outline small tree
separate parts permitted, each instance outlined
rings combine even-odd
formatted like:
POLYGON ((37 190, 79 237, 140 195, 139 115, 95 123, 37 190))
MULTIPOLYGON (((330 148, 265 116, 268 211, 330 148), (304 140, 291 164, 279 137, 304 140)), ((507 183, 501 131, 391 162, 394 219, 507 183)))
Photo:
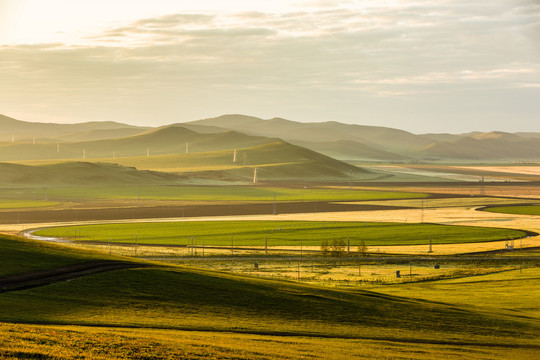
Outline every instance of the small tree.
POLYGON ((329 245, 327 240, 323 240, 320 247, 322 255, 324 256, 328 256, 329 252, 329 245))
POLYGON ((345 251, 346 245, 345 241, 342 239, 333 239, 332 241, 331 252, 332 256, 334 256, 338 257, 343 255, 345 251))
POLYGON ((358 251, 359 255, 364 256, 367 254, 368 247, 367 246, 364 240, 361 240, 359 245, 358 246, 358 251))

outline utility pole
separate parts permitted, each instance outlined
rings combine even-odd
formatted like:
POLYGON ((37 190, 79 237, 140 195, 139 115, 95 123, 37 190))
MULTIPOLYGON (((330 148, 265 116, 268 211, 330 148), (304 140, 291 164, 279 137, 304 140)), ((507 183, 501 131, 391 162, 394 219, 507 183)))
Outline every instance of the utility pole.
POLYGON ((257 183, 257 168, 254 168, 254 170, 253 183, 257 183))

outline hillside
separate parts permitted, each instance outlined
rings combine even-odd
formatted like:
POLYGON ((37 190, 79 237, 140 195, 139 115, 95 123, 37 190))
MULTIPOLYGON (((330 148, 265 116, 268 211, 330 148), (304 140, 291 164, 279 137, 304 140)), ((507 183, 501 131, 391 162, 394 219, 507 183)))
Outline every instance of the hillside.
POLYGON ((452 142, 442 141, 435 142, 425 147, 418 150, 415 155, 422 158, 441 159, 484 160, 488 159, 493 160, 523 160, 540 159, 540 139, 520 139, 516 136, 497 136, 480 134, 473 137, 465 137, 452 142), (511 138, 511 141, 506 140, 511 138))
POLYGON ((271 142, 276 140, 257 136, 251 136, 228 130, 218 133, 200 133, 178 126, 164 126, 131 136, 91 141, 77 141, 57 143, 21 142, 0 144, 0 161, 48 160, 53 159, 71 160, 124 157, 186 153, 186 143, 188 143, 189 153, 203 152, 253 146, 271 142))
POLYGON ((379 149, 374 148, 364 144, 355 141, 341 140, 318 142, 297 141, 292 141, 292 143, 316 151, 320 153, 337 159, 348 160, 384 160, 389 161, 406 160, 407 157, 379 149))
MULTIPOLYGON (((460 294, 469 294, 471 289, 478 287, 479 277, 467 278, 471 283, 448 289, 455 282, 432 282, 429 288, 422 284, 406 284, 381 287, 372 290, 327 288, 286 281, 264 279, 221 272, 131 260, 129 269, 108 269, 98 273, 70 274, 65 279, 20 291, 4 291, 0 299, 0 321, 15 324, 48 324, 45 328, 38 325, 1 325, 0 334, 5 340, 0 351, 0 356, 19 358, 56 358, 59 353, 65 358, 84 358, 71 353, 73 349, 86 352, 88 358, 135 357, 153 358, 173 353, 175 358, 215 358, 224 353, 235 359, 274 358, 280 353, 285 358, 303 358, 310 350, 322 355, 314 358, 342 358, 344 353, 355 359, 360 353, 366 358, 393 358, 396 354, 410 359, 411 346, 425 346, 416 358, 442 358, 450 352, 460 359, 471 353, 483 355, 477 359, 498 358, 493 356, 503 351, 502 359, 514 348, 519 358, 534 358, 533 353, 538 351, 538 324, 535 318, 486 306, 466 296, 464 302, 455 301, 454 288, 460 294), (200 339, 193 341, 199 348, 183 354, 184 344, 163 348, 163 338, 182 339, 195 333, 200 339), (149 335, 135 343, 128 330, 149 335), (285 352, 263 348, 268 343, 274 343, 285 352), (249 347, 238 351, 239 347, 248 334, 249 347), (228 342, 215 344, 216 336, 227 336, 228 342), (291 357, 291 347, 298 350, 298 356, 291 357), (298 340, 309 343, 300 350, 298 340), (501 342, 512 345, 505 348, 500 347, 501 342), (155 337, 158 328, 162 336, 155 337), (45 354, 50 349, 55 356, 45 354), (62 324, 63 330, 53 326, 62 324), (437 292, 430 290, 435 285, 437 292)), ((82 265, 99 259, 100 254, 0 235, 0 281, 13 280, 13 275, 42 277, 44 270, 54 270, 66 265, 82 265), (10 267, 15 264, 25 264, 14 269, 10 267)), ((500 278, 489 281, 490 294, 479 292, 487 304, 503 288, 522 291, 537 285, 532 280, 499 284, 500 278)), ((123 260, 101 253, 101 261, 123 260)))
POLYGON ((178 177, 172 174, 168 174, 146 171, 140 171, 136 169, 113 164, 81 162, 67 162, 63 163, 35 166, 24 165, 5 163, 0 163, 0 186, 5 187, 38 187, 75 186, 93 185, 97 186, 145 184, 164 184, 178 182, 178 177))
POLYGON ((18 141, 31 141, 35 138, 45 138, 54 139, 66 136, 77 136, 74 134, 90 132, 98 130, 102 130, 102 135, 110 136, 106 134, 106 130, 116 130, 125 129, 123 130, 145 129, 144 127, 140 128, 135 126, 108 121, 106 122, 90 122, 74 124, 43 123, 35 122, 27 122, 11 118, 0 114, 0 143, 5 142, 9 143, 13 140, 18 141))
POLYGON ((424 146, 434 141, 429 138, 404 131, 385 127, 346 124, 333 121, 316 123, 301 123, 279 118, 264 120, 259 118, 240 115, 226 115, 218 117, 190 122, 188 124, 211 126, 235 130, 251 134, 277 137, 289 141, 299 140, 304 141, 317 142, 343 140, 354 141, 373 147, 388 151, 405 152, 410 148, 424 146))
POLYGON ((281 139, 342 160, 377 161, 539 161, 540 133, 530 132, 511 133, 498 131, 482 132, 478 131, 460 134, 414 134, 406 131, 384 127, 340 123, 335 121, 302 123, 280 118, 274 118, 266 120, 251 116, 234 114, 153 128, 139 127, 113 122, 94 122, 75 124, 51 124, 26 122, 0 115, 0 161, 53 160, 75 160, 179 154, 185 154, 187 144, 189 153, 196 153, 257 146, 281 139))
POLYGON ((252 181, 254 174, 254 169, 257 168, 258 180, 297 179, 325 180, 340 179, 365 179, 377 177, 376 175, 366 170, 345 163, 302 147, 297 146, 281 141, 276 141, 271 143, 250 147, 237 149, 237 162, 233 162, 234 158, 234 149, 188 154, 177 154, 145 157, 117 158, 113 162, 126 166, 131 166, 141 169, 181 173, 189 177, 226 180, 233 180, 252 181))

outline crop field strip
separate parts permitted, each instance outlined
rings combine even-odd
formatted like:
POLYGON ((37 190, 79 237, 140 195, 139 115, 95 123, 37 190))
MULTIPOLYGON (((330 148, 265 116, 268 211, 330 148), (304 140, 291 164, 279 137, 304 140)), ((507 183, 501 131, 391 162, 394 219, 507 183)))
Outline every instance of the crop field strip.
POLYGON ((206 201, 255 201, 259 202, 288 201, 313 201, 317 202, 332 201, 354 201, 417 198, 429 197, 425 193, 384 190, 349 189, 337 189, 318 187, 307 185, 295 188, 279 187, 241 186, 197 186, 131 185, 122 186, 91 186, 69 187, 54 187, 33 189, 15 190, 26 196, 43 199, 47 197, 65 199, 126 199, 159 200, 206 201))
POLYGON ((529 215, 540 216, 540 205, 536 204, 532 205, 508 206, 490 206, 482 208, 483 211, 491 212, 496 213, 510 214, 523 215, 529 215))

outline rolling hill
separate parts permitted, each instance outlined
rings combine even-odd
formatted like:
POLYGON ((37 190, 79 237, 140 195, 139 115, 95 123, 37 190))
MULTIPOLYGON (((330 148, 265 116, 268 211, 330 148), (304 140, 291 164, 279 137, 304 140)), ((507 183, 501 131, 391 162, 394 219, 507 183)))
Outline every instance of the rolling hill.
POLYGON ((114 160, 101 159, 100 161, 113 161, 121 165, 164 172, 176 172, 192 178, 251 181, 254 176, 254 171, 256 167, 259 181, 292 179, 299 180, 330 180, 371 179, 376 177, 377 175, 367 170, 342 162, 308 149, 279 140, 273 142, 251 147, 237 149, 237 162, 233 162, 235 153, 232 149, 189 154, 175 154, 167 155, 118 158, 114 160))
POLYGON ((453 141, 438 141, 419 149, 415 153, 416 157, 443 160, 453 159, 464 160, 512 160, 510 161, 540 159, 540 139, 520 139, 517 135, 503 136, 493 136, 493 134, 480 134, 472 137, 466 137, 453 141))
POLYGON ((51 124, 26 122, 0 115, 0 161, 10 161, 60 159, 72 160, 153 155, 180 154, 186 152, 186 143, 189 143, 189 152, 194 153, 248 147, 266 144, 280 139, 342 160, 375 161, 538 161, 540 157, 538 149, 540 133, 530 132, 511 133, 498 131, 455 134, 414 134, 406 131, 384 127, 340 123, 335 121, 302 123, 280 118, 265 120, 251 116, 234 114, 153 128, 139 127, 113 122, 94 122, 75 124, 51 124))
POLYGON ((107 133, 108 130, 115 131, 117 135, 120 130, 130 131, 147 129, 147 128, 134 126, 110 121, 104 122, 91 122, 72 124, 44 123, 34 122, 27 122, 11 118, 0 114, 0 143, 5 142, 9 143, 13 140, 31 142, 34 138, 39 139, 47 138, 48 139, 57 139, 69 136, 78 137, 78 134, 96 131, 100 131, 101 135, 111 137, 107 133))
POLYGON ((189 152, 193 153, 253 146, 271 142, 275 139, 247 135, 233 131, 226 130, 219 133, 209 133, 203 134, 178 126, 167 126, 146 131, 136 135, 124 137, 91 141, 55 142, 44 143, 20 142, 0 144, 0 161, 10 161, 62 159, 71 160, 121 157, 172 154, 186 153, 186 143, 189 143, 189 152))
POLYGON ((130 261, 130 269, 110 269, 96 273, 77 274, 67 273, 65 280, 42 284, 20 291, 6 289, 0 298, 0 335, 4 341, 0 351, 1 357, 22 359, 49 358, 149 358, 166 357, 186 359, 201 358, 265 359, 272 358, 304 358, 311 350, 322 356, 309 356, 322 359, 359 358, 412 358, 411 354, 418 352, 414 359, 445 358, 449 353, 456 358, 490 359, 507 357, 509 350, 519 358, 533 358, 539 348, 537 319, 519 311, 501 311, 489 305, 489 301, 504 289, 518 292, 531 289, 538 281, 502 282, 498 279, 488 281, 492 289, 491 295, 480 292, 487 304, 454 301, 454 297, 479 287, 480 277, 466 278, 468 283, 433 281, 428 288, 425 283, 395 285, 368 291, 360 289, 326 288, 288 281, 265 279, 213 271, 119 257, 0 235, 0 281, 17 285, 17 279, 30 275, 42 280, 45 271, 53 271, 65 266, 85 265, 90 261, 130 261), (197 334, 194 344, 198 346, 186 353, 181 339, 197 334), (149 335, 135 342, 126 330, 149 335), (162 347, 163 337, 179 340, 174 346, 162 347), (442 300, 431 300, 434 286, 442 300), (265 347, 267 343, 276 343, 276 348, 270 351, 265 347), (217 336, 226 336, 227 342, 216 342, 217 336), (297 340, 310 343, 300 348, 297 340), (249 347, 241 347, 246 339, 250 341, 249 347), (299 350, 297 355, 292 355, 291 348, 299 350), (82 351, 75 355, 71 349, 82 351))
POLYGON ((0 186, 5 188, 38 187, 76 186, 93 185, 99 186, 145 184, 164 184, 177 183, 179 179, 177 175, 147 171, 141 171, 133 168, 112 164, 81 162, 67 162, 63 163, 35 166, 5 163, 0 163, 0 186))
POLYGON ((317 142, 297 141, 293 141, 294 144, 316 151, 320 153, 337 159, 348 160, 361 160, 370 161, 374 160, 393 161, 403 161, 411 158, 387 151, 376 149, 367 145, 355 141, 343 140, 336 140, 332 141, 317 142))
POLYGON ((274 136, 291 142, 298 141, 321 142, 341 140, 355 141, 374 148, 394 152, 406 152, 408 149, 427 145, 434 141, 430 138, 400 130, 385 127, 369 126, 339 123, 334 121, 315 123, 301 123, 279 118, 267 120, 241 115, 225 115, 220 117, 188 122, 190 124, 220 127, 255 135, 274 136))
POLYGON ((417 135, 405 131, 383 127, 346 124, 332 121, 317 123, 302 123, 276 118, 267 120, 243 115, 225 115, 219 117, 195 121, 187 123, 192 125, 218 127, 240 131, 255 135, 275 136, 291 142, 340 159, 353 160, 380 160, 389 161, 412 159, 427 161, 461 160, 498 161, 502 160, 517 161, 521 160, 528 161, 540 159, 539 141, 540 133, 510 133, 497 131, 487 132, 474 132, 463 134, 427 134, 417 135))

